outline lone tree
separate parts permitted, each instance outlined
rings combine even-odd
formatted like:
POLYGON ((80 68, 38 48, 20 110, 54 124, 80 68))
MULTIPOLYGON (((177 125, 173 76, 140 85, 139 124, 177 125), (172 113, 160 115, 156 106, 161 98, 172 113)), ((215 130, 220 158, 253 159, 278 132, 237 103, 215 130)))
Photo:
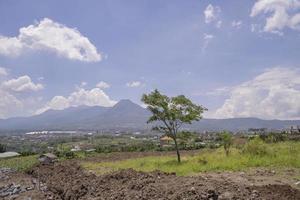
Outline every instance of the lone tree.
POLYGON ((181 162, 180 155, 177 143, 177 134, 179 130, 183 124, 190 124, 194 121, 199 121, 202 117, 202 113, 207 109, 201 106, 195 104, 190 100, 183 95, 181 95, 174 97, 169 97, 162 94, 156 89, 149 94, 144 94, 142 97, 142 101, 146 104, 148 109, 151 111, 152 115, 146 123, 157 122, 161 122, 156 124, 156 125, 153 129, 158 131, 163 132, 174 140, 176 150, 177 154, 177 158, 179 163, 181 162))
POLYGON ((233 140, 232 136, 229 132, 225 131, 221 133, 221 138, 223 145, 226 155, 227 156, 229 155, 231 144, 232 146, 233 140))

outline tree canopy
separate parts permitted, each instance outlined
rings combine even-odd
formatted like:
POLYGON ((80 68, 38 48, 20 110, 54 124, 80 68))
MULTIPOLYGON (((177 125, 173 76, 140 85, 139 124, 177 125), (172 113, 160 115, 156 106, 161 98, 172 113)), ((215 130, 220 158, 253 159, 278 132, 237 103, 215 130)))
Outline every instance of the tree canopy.
POLYGON ((183 124, 190 124, 194 121, 199 121, 202 117, 202 113, 207 109, 202 106, 195 104, 189 99, 182 95, 171 97, 161 94, 157 89, 149 94, 144 94, 142 97, 142 101, 146 104, 148 109, 151 111, 152 115, 146 123, 156 122, 160 122, 155 125, 154 129, 164 133, 169 136, 174 140, 178 156, 178 160, 180 163, 180 157, 177 144, 176 137, 177 132, 181 128, 183 124))

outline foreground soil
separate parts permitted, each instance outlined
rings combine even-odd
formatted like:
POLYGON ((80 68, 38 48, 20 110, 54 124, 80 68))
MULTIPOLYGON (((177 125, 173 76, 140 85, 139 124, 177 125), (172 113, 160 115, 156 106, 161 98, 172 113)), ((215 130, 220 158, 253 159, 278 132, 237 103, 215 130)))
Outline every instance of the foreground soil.
POLYGON ((32 176, 40 179, 44 186, 43 191, 46 198, 51 199, 66 199, 70 200, 81 199, 97 199, 101 200, 108 199, 123 199, 127 200, 136 199, 175 199, 228 199, 300 199, 300 191, 287 184, 273 182, 271 181, 266 184, 252 184, 246 181, 233 181, 224 175, 223 178, 209 174, 193 177, 179 177, 174 174, 164 173, 158 171, 149 173, 135 171, 130 169, 119 171, 104 175, 97 176, 89 172, 84 171, 81 167, 74 162, 67 163, 59 163, 53 166, 38 166, 31 171, 32 176))
MULTIPOLYGON (((75 160, 70 162, 61 162, 51 166, 45 165, 39 165, 26 173, 12 172, 5 175, 5 179, 0 180, 0 190, 11 185, 16 188, 18 184, 21 192, 1 198, 5 199, 32 199, 74 200, 78 199, 83 200, 87 199, 94 200, 106 200, 110 199, 119 200, 133 200, 137 199, 142 200, 154 199, 165 200, 178 200, 183 199, 187 200, 204 199, 278 199, 300 199, 300 191, 297 185, 292 187, 285 179, 278 179, 276 172, 267 170, 257 170, 251 173, 239 172, 205 173, 197 176, 189 177, 176 176, 175 174, 165 173, 157 171, 149 173, 135 171, 131 169, 118 171, 98 176, 81 168, 75 160)), ((294 170, 288 173, 295 174, 294 170)))

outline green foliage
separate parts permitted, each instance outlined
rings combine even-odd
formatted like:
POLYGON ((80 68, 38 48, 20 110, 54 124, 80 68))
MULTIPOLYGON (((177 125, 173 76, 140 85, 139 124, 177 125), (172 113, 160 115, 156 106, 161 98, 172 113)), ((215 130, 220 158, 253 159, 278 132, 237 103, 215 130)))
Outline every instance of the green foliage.
POLYGON ((1 144, 0 142, 0 153, 6 152, 6 145, 5 144, 1 144))
POLYGON ((62 144, 61 144, 55 149, 54 154, 58 157, 64 159, 72 159, 76 157, 76 154, 75 153, 71 151, 70 147, 66 146, 62 144))
POLYGON ((255 137, 255 138, 251 140, 245 145, 243 149, 243 153, 244 153, 256 156, 261 156, 266 155, 269 151, 268 152, 268 147, 265 142, 258 137, 255 137))
POLYGON ((72 159, 76 157, 75 153, 71 151, 68 151, 64 152, 64 154, 65 158, 70 159, 72 159))
POLYGON ((152 115, 149 119, 147 123, 156 122, 161 122, 153 128, 156 130, 162 132, 174 139, 175 145, 177 152, 178 162, 180 162, 180 156, 177 143, 176 135, 178 131, 183 124, 190 124, 194 121, 199 121, 202 117, 202 113, 207 109, 201 106, 194 104, 191 100, 187 98, 183 95, 181 95, 174 97, 169 97, 162 94, 156 89, 149 94, 144 94, 142 97, 142 101, 146 104, 148 109, 151 111, 152 115))
POLYGON ((18 170, 19 171, 23 171, 27 170, 31 168, 38 163, 37 155, 32 155, 34 156, 16 157, 12 158, 0 159, 0 167, 6 167, 18 170))
POLYGON ((157 90, 156 90, 148 94, 144 94, 142 97, 142 101, 148 106, 147 108, 151 111, 152 115, 147 122, 154 122, 159 121, 163 123, 163 126, 157 126, 157 130, 158 129, 164 132, 170 133, 172 127, 178 128, 184 123, 190 124, 193 121, 197 121, 202 118, 201 114, 207 109, 201 106, 195 104, 190 100, 183 95, 181 95, 174 97, 168 97, 162 94, 157 90))
POLYGON ((286 133, 270 133, 266 134, 263 134, 259 136, 262 140, 268 143, 274 143, 278 142, 287 141, 288 137, 286 133))
POLYGON ((111 162, 83 162, 82 166, 87 169, 92 170, 100 174, 116 170, 131 168, 142 171, 149 171, 160 170, 166 172, 176 172, 177 175, 192 175, 200 172, 215 171, 222 171, 226 170, 237 171, 244 170, 255 167, 278 168, 288 167, 289 168, 300 168, 300 142, 282 142, 270 144, 261 143, 256 141, 250 141, 250 146, 254 143, 259 143, 264 145, 265 148, 274 153, 260 154, 252 154, 241 151, 233 147, 229 156, 225 155, 222 148, 214 149, 204 149, 197 155, 183 157, 181 164, 177 163, 175 159, 171 156, 153 156, 135 159, 130 159, 111 162))
POLYGON ((227 157, 229 155, 230 147, 232 146, 233 142, 233 138, 231 134, 229 132, 225 131, 221 133, 220 137, 225 151, 227 157))
POLYGON ((135 152, 154 151, 158 151, 160 150, 158 146, 155 143, 147 141, 142 142, 130 144, 126 144, 120 145, 122 144, 116 145, 98 145, 96 148, 96 152, 98 153, 102 153, 121 152, 135 152))
POLYGON ((177 138, 186 143, 190 141, 194 141, 198 138, 196 133, 191 132, 187 131, 180 131, 182 132, 178 132, 177 137, 177 138))
POLYGON ((28 150, 27 151, 23 151, 19 152, 21 155, 22 156, 26 156, 35 155, 36 153, 28 150))

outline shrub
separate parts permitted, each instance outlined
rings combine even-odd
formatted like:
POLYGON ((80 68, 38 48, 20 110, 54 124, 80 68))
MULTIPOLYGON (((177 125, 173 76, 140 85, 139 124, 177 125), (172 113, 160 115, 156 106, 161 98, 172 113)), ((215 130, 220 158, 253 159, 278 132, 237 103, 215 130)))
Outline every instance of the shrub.
POLYGON ((220 135, 222 142, 226 155, 227 156, 229 155, 229 151, 231 146, 233 142, 233 140, 232 136, 229 132, 225 131, 220 135))
POLYGON ((75 153, 71 151, 65 151, 67 152, 63 152, 65 153, 65 157, 68 159, 71 159, 76 157, 75 153))
POLYGON ((287 136, 285 133, 268 133, 270 134, 266 134, 260 135, 260 138, 264 141, 268 143, 274 143, 279 142, 286 141, 288 137, 287 136))
POLYGON ((246 153, 252 155, 258 156, 262 156, 268 154, 268 146, 264 143, 263 139, 262 141, 259 137, 257 137, 251 140, 245 145, 243 149, 243 153, 246 153))
POLYGON ((26 156, 35 155, 36 153, 29 150, 27 150, 19 152, 21 155, 22 156, 26 156))
POLYGON ((2 153, 6 151, 6 145, 5 144, 1 144, 0 142, 0 153, 2 153))

